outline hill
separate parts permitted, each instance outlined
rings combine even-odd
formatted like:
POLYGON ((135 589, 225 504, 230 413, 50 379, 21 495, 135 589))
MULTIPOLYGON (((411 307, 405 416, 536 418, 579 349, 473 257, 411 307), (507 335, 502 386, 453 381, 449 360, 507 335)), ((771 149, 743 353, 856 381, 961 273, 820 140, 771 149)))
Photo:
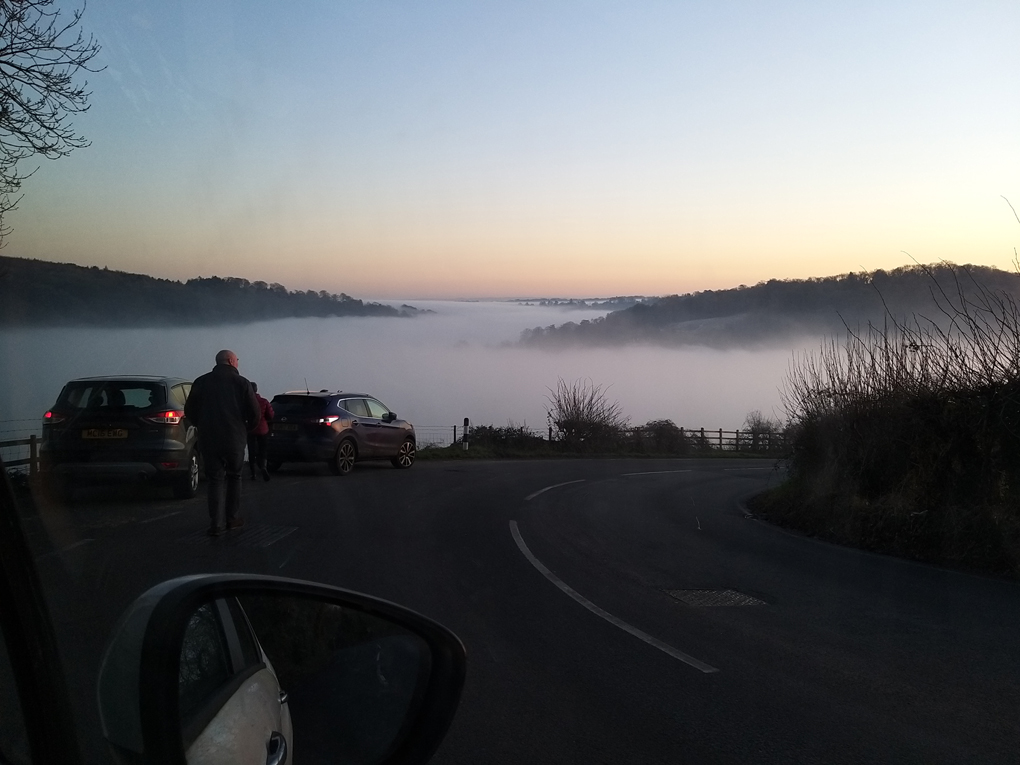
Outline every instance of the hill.
POLYGON ((940 321, 943 317, 936 296, 945 304, 942 291, 955 302, 961 292, 972 299, 983 289, 1020 298, 1020 274, 982 266, 956 266, 949 263, 799 280, 771 280, 755 285, 674 295, 640 303, 594 320, 524 330, 518 343, 525 346, 555 348, 574 346, 615 346, 632 343, 648 343, 674 346, 693 345, 722 348, 770 345, 796 335, 829 335, 872 323, 882 325, 888 315, 910 322, 915 316, 940 321))
POLYGON ((417 312, 411 306, 398 308, 377 303, 367 303, 344 294, 308 291, 290 291, 282 285, 231 277, 197 278, 182 282, 108 269, 0 256, 0 326, 139 326, 231 324, 296 317, 362 316, 410 316, 417 312))

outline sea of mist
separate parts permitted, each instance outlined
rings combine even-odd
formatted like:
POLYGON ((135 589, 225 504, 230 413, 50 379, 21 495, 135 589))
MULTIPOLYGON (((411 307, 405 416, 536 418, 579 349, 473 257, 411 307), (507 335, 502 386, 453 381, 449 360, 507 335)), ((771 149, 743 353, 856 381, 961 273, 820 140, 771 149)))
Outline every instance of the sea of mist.
POLYGON ((724 350, 644 346, 549 351, 508 347, 525 328, 593 318, 605 313, 502 302, 410 301, 417 307, 435 312, 413 318, 301 318, 251 324, 194 328, 28 328, 0 330, 0 431, 32 431, 67 379, 91 375, 156 374, 193 378, 211 369, 216 351, 227 347, 239 353, 241 374, 257 382, 263 396, 296 389, 340 389, 373 394, 404 418, 420 426, 460 424, 466 416, 475 424, 521 424, 544 429, 547 396, 558 380, 588 379, 605 387, 634 424, 667 417, 683 427, 737 428, 751 409, 782 418, 780 391, 794 351, 818 348, 818 338, 796 338, 786 346, 760 350, 724 350))

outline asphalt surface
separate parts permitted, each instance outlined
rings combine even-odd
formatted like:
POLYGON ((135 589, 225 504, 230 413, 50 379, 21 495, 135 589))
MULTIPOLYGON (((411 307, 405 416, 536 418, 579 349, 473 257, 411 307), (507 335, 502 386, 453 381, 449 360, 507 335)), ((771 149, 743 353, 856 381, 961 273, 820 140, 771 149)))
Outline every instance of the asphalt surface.
POLYGON ((140 592, 167 578, 197 572, 248 572, 311 579, 399 602, 452 628, 467 646, 470 664, 462 704, 435 763, 918 762, 1018 762, 1020 746, 1020 585, 806 540, 746 516, 740 500, 780 479, 768 462, 725 460, 566 460, 522 462, 420 462, 408 472, 368 463, 342 479, 317 466, 285 468, 269 483, 245 481, 245 530, 207 539, 204 496, 181 503, 159 489, 93 488, 62 504, 40 489, 27 524, 51 600, 88 758, 106 763, 94 700, 98 662, 116 619, 140 592))

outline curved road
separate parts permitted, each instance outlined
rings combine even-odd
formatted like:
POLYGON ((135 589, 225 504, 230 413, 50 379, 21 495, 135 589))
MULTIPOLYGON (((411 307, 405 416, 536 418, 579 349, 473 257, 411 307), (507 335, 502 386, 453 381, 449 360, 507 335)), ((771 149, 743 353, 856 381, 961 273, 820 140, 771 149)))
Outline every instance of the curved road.
POLYGON ((1016 762, 1020 752, 1020 585, 826 545, 746 517, 739 500, 780 479, 768 462, 721 460, 575 460, 520 462, 421 462, 408 472, 369 464, 340 479, 315 466, 286 468, 268 484, 245 481, 246 529, 219 539, 205 538, 204 499, 176 503, 159 492, 88 490, 66 506, 39 498, 40 516, 28 521, 52 599, 87 742, 97 759, 102 749, 92 698, 99 657, 115 619, 138 593, 160 580, 192 572, 245 571, 317 580, 391 599, 438 620, 455 630, 469 649, 468 681, 457 717, 434 763, 918 762, 1016 762))

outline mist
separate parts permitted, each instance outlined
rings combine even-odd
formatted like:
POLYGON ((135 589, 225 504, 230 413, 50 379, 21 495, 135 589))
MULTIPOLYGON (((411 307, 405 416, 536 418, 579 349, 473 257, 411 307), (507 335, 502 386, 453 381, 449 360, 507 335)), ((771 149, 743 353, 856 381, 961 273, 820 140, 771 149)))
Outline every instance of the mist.
POLYGON ((787 348, 760 350, 719 350, 695 347, 669 348, 636 345, 619 348, 545 350, 511 346, 523 328, 601 317, 605 312, 493 302, 413 301, 415 307, 435 312, 411 318, 300 318, 240 325, 176 329, 29 328, 0 330, 0 355, 5 360, 0 385, 0 430, 38 430, 39 420, 68 379, 94 375, 155 374, 194 378, 210 369, 216 352, 225 347, 239 354, 241 374, 256 382, 266 398, 290 389, 338 389, 370 393, 419 427, 460 424, 466 416, 474 424, 505 424, 509 421, 546 428, 546 397, 559 377, 569 381, 585 377, 606 386, 633 424, 667 418, 684 427, 740 428, 748 411, 757 409, 768 415, 782 415, 779 392, 794 350, 818 347, 818 338, 800 338, 787 348))

